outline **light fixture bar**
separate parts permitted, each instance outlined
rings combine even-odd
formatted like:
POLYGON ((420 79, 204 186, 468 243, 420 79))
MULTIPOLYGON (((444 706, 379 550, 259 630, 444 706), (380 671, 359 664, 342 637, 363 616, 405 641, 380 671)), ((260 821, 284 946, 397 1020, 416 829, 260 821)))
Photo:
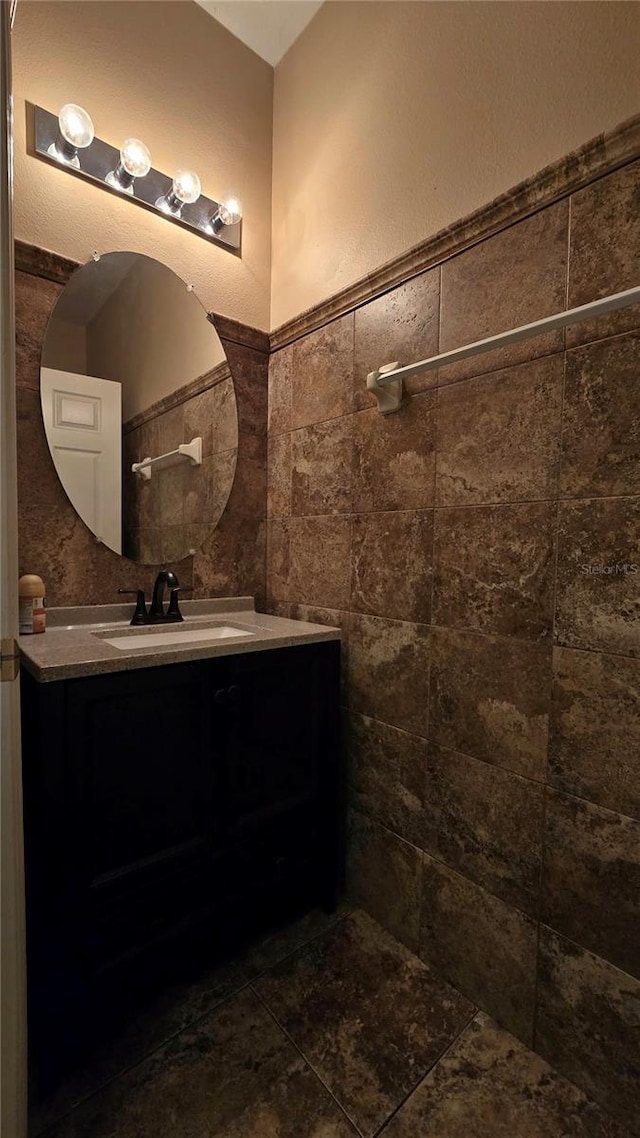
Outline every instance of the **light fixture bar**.
POLYGON ((186 202, 177 212, 161 210, 155 203, 171 194, 174 178, 152 168, 143 176, 137 176, 126 192, 113 184, 113 172, 117 170, 121 157, 120 150, 95 136, 90 145, 78 151, 78 164, 72 165, 49 153, 59 136, 58 116, 36 105, 27 104, 31 127, 30 153, 68 173, 92 182, 113 194, 118 194, 126 201, 133 202, 217 245, 236 253, 241 251, 242 220, 214 229, 210 220, 224 205, 201 194, 195 202, 186 202))

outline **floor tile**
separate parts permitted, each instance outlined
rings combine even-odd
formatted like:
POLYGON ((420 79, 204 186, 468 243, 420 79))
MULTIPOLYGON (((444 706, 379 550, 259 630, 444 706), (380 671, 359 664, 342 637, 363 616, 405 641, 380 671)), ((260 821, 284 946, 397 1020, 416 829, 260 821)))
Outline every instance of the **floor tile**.
POLYGON ((145 1061, 86 1102, 50 1131, 47 1138, 203 1138, 334 1138, 355 1138, 356 1133, 342 1112, 254 994, 247 990, 217 1010, 205 1023, 184 1032, 145 1061))
POLYGON ((87 1054, 85 1064, 66 1080, 51 1097, 33 1108, 30 1119, 30 1135, 38 1134, 55 1119, 119 1074, 136 1064, 175 1035, 205 1016, 247 982, 247 972, 237 961, 196 972, 193 976, 172 984, 156 995, 149 995, 126 1021, 115 1024, 108 1032, 108 1036, 98 1049, 87 1054))
POLYGON ((350 912, 349 906, 345 904, 330 914, 321 909, 313 909, 282 929, 277 929, 249 945, 240 955, 239 966, 247 977, 254 979, 324 932, 350 912))
POLYGON ((473 1006, 382 932, 372 921, 360 914, 345 920, 258 982, 257 990, 317 1072, 365 1136, 371 1136, 435 1062, 469 1020, 473 1006))
POLYGON ((628 1138, 626 1131, 569 1082, 552 1070, 550 1066, 481 1012, 383 1131, 383 1138, 628 1138))

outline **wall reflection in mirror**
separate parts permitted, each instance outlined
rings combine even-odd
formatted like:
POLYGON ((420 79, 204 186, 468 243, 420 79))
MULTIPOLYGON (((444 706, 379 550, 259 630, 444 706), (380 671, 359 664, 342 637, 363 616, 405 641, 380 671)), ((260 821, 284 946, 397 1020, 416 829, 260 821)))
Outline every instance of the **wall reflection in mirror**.
POLYGON ((235 391, 221 342, 197 297, 171 269, 146 256, 130 252, 106 253, 77 270, 58 299, 46 332, 41 361, 41 403, 48 443, 58 475, 73 506, 99 541, 127 557, 151 565, 178 560, 200 547, 222 515, 230 493, 235 472, 238 436, 235 391), (173 451, 201 437, 201 463, 173 451), (169 455, 134 474, 132 465, 169 455))

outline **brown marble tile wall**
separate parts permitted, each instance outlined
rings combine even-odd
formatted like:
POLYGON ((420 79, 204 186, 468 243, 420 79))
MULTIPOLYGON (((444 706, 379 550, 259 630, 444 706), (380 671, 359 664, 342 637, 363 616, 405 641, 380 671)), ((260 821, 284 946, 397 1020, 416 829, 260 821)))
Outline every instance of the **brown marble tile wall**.
MULTIPOLYGON (((53 254, 16 243, 16 351, 19 529, 19 572, 39 572, 45 580, 49 605, 110 603, 117 599, 117 587, 145 587, 148 594, 160 565, 149 567, 132 562, 99 545, 71 506, 56 473, 48 451, 40 409, 39 372, 42 344, 50 313, 75 265, 53 254)), ((167 538, 189 517, 189 537, 196 554, 181 561, 173 561, 175 545, 167 541, 162 558, 171 561, 186 592, 195 597, 254 595, 259 608, 265 603, 267 394, 268 336, 215 314, 211 318, 222 340, 234 382, 238 412, 238 445, 236 473, 231 495, 217 528, 207 521, 207 504, 196 488, 185 485, 180 496, 182 520, 166 530, 167 538)), ((212 434, 209 462, 224 461, 224 454, 214 457, 212 434)), ((196 408, 200 428, 205 428, 200 406, 196 408)), ((166 502, 165 511, 171 511, 172 501, 166 502)), ((171 411, 164 426, 169 430, 171 411)))
MULTIPOLYGON (((199 546, 208 529, 216 525, 224 510, 235 476, 238 442, 237 412, 232 377, 227 378, 167 409, 162 409, 162 404, 139 425, 129 429, 125 423, 123 435, 124 535, 123 548, 126 556, 146 564, 154 564, 184 556, 185 551, 199 546), (197 467, 186 465, 172 468, 169 475, 145 480, 131 474, 131 465, 147 457, 171 451, 198 435, 202 438, 202 464, 197 467)), ((175 392, 176 398, 187 392, 175 392)))
POLYGON ((640 430, 640 307, 475 358, 413 380, 400 413, 383 419, 365 392, 366 371, 394 359, 405 363, 564 309, 635 285, 640 257, 640 161, 636 160, 389 291, 318 327, 313 313, 295 325, 296 340, 279 348, 270 358, 268 477, 267 589, 271 611, 340 625, 344 633, 343 709, 351 811, 349 881, 354 897, 407 946, 435 965, 460 990, 640 1133, 640 1001, 640 430))

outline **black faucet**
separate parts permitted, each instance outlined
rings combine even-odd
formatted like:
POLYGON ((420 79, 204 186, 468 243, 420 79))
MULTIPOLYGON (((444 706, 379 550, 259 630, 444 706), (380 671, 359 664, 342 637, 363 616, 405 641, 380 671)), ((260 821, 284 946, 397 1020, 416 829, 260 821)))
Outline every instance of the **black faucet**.
POLYGON ((174 572, 168 569, 163 569, 158 574, 155 581, 150 609, 148 615, 148 623, 157 623, 182 622, 184 618, 180 612, 178 604, 179 581, 174 572), (163 605, 165 586, 170 590, 170 599, 166 613, 163 605))

